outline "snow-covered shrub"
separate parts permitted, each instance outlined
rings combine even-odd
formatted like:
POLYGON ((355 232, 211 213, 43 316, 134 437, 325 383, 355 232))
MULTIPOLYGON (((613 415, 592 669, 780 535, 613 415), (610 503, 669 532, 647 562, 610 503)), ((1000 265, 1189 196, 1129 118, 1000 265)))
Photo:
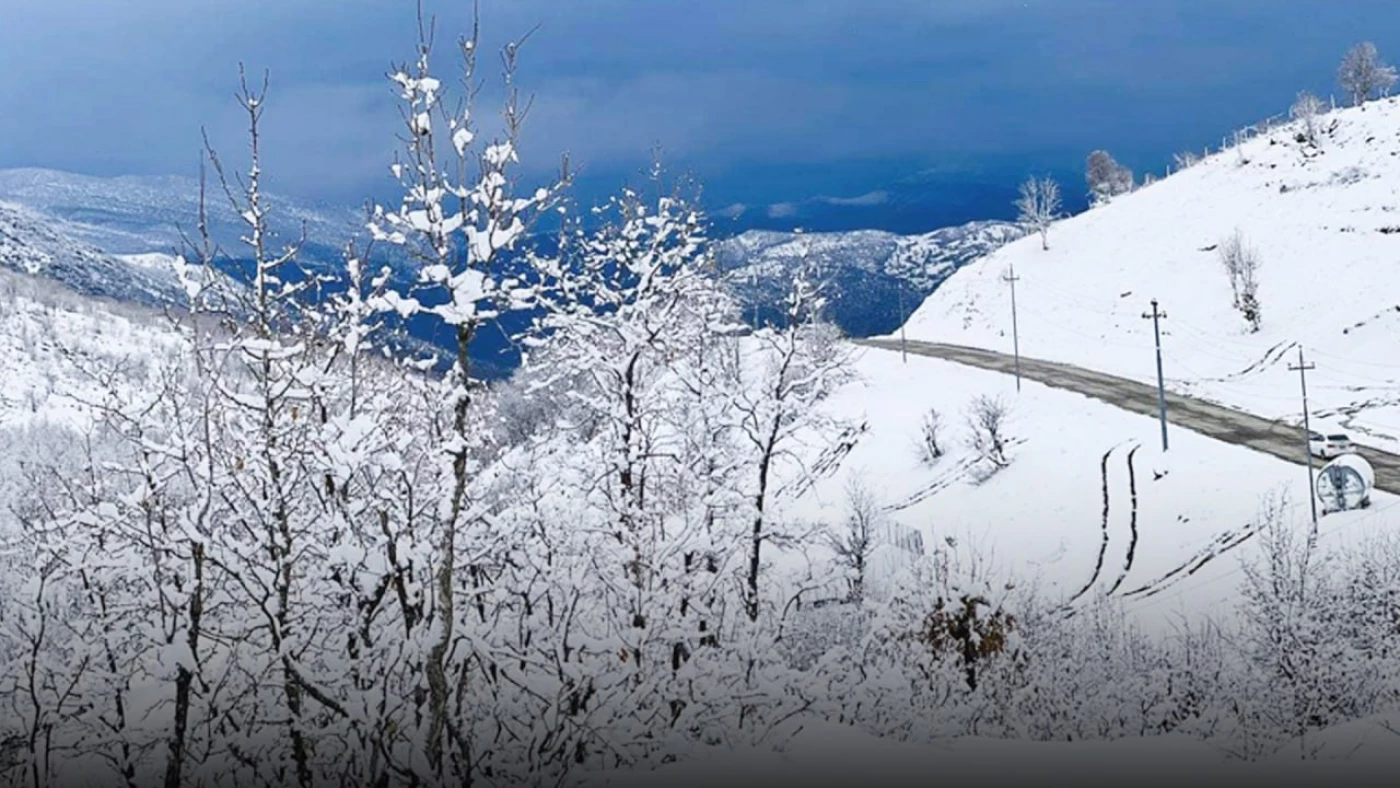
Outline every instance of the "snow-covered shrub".
POLYGON ((955 599, 935 599, 932 611, 925 617, 918 639, 940 659, 950 660, 964 672, 969 690, 976 691, 979 664, 1006 652, 1011 635, 1016 626, 1016 618, 1005 610, 991 607, 991 603, 984 597, 964 594, 955 599))
POLYGON ((917 446, 919 459, 926 464, 931 465, 944 455, 944 448, 941 441, 942 415, 938 410, 930 408, 922 418, 917 446))
POLYGON ((979 459, 998 469, 1008 465, 1005 428, 1009 412, 1009 407, 1002 398, 985 395, 979 395, 969 405, 966 418, 969 431, 968 445, 976 454, 979 459))
POLYGON ((1259 753, 1267 752, 1288 739, 1297 739, 1305 749, 1307 732, 1375 713, 1398 700, 1396 649, 1400 641, 1390 602, 1395 597, 1400 558, 1393 541, 1363 546, 1367 549, 1327 553, 1320 550, 1310 525, 1289 515, 1286 496, 1274 493, 1262 502, 1256 525, 1260 540, 1257 557, 1246 563, 1240 644, 1246 667, 1233 699, 1244 727, 1251 730, 1246 742, 1259 753))
POLYGON ((846 600, 857 603, 864 599, 872 555, 888 525, 884 518, 881 503, 864 481, 858 477, 851 477, 846 486, 846 510, 844 520, 827 533, 827 542, 848 588, 846 600))
POLYGON ((1318 118, 1324 111, 1324 106, 1317 96, 1307 91, 1299 92, 1296 100, 1290 110, 1291 117, 1300 124, 1300 129, 1298 141, 1315 146, 1319 145, 1318 132, 1318 118))

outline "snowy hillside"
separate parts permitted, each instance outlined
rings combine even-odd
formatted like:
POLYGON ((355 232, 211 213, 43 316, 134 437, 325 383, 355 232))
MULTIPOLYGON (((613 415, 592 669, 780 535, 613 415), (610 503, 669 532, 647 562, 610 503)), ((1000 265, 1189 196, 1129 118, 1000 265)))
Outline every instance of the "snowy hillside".
POLYGON ((830 317, 850 335, 866 336, 891 330, 900 324, 900 288, 902 284, 905 314, 961 266, 979 258, 1024 233, 1014 224, 988 221, 944 228, 925 234, 907 236, 872 230, 830 233, 795 233, 749 231, 719 243, 716 249, 722 269, 749 309, 758 304, 761 310, 774 305, 791 281, 793 270, 806 258, 817 265, 822 277, 830 281, 830 317))
POLYGON ((118 258, 64 234, 67 225, 22 206, 0 201, 0 266, 15 271, 43 276, 57 280, 82 293, 146 304, 170 303, 179 297, 180 289, 167 257, 118 258))
POLYGON ((93 405, 100 402, 104 393, 103 376, 111 374, 124 391, 149 385, 164 361, 177 351, 178 337, 161 315, 126 303, 80 295, 51 280, 0 269, 0 392, 0 511, 0 536, 7 536, 14 525, 14 512, 25 486, 26 466, 32 462, 69 458, 81 448, 83 435, 93 423, 93 405))
MULTIPOLYGON (((846 386, 826 405, 835 416, 866 427, 836 467, 796 504, 789 514, 799 520, 837 524, 845 514, 847 480, 859 477, 883 504, 883 517, 892 533, 918 532, 928 554, 952 540, 981 556, 992 574, 1038 585, 1045 598, 1083 607, 1101 593, 1121 603, 1146 632, 1168 634, 1180 613, 1225 615, 1239 598, 1240 558, 1256 556, 1260 501, 1273 492, 1289 492, 1288 513, 1295 523, 1307 520, 1306 475, 1299 466, 1173 427, 1170 458, 1160 452, 1158 422, 1085 397, 1029 382, 1017 396, 1008 376, 912 355, 905 365, 897 352, 861 350, 856 366, 863 380, 846 386), (968 433, 965 415, 972 400, 979 395, 1000 396, 1007 405, 1008 467, 983 480, 985 467, 965 444, 968 433), (920 461, 917 450, 920 421, 931 407, 942 415, 946 454, 931 466, 920 461)), ((1371 509, 1330 515, 1321 521, 1322 545, 1400 530, 1400 499, 1377 492, 1371 509)), ((892 570, 904 563, 905 551, 888 548, 878 559, 892 570)))
MULTIPOLYGON (((0 199, 18 203, 63 221, 65 233, 115 255, 178 251, 182 247, 181 232, 192 235, 198 212, 199 182, 192 178, 170 176, 101 178, 51 170, 31 169, 0 170, 0 199)), ((349 207, 330 207, 270 194, 271 212, 268 219, 276 235, 288 242, 298 239, 304 226, 310 255, 324 257, 327 262, 339 260, 339 251, 348 240, 364 234, 364 211, 349 207)), ((210 183, 207 202, 212 237, 229 252, 240 250, 239 238, 245 228, 240 218, 233 212, 216 183, 210 183)))
POLYGON ((1391 98, 1320 117, 1317 148, 1301 141, 1299 124, 1274 129, 1101 207, 1052 225, 1047 252, 1036 237, 1013 243, 958 272, 923 304, 906 324, 909 338, 1012 351, 1012 296, 1003 275, 1014 266, 1021 351, 1025 356, 1065 362, 1156 384, 1152 320, 1142 317, 1155 297, 1168 317, 1162 321, 1164 368, 1168 388, 1271 417, 1299 423, 1302 410, 1297 362, 1299 342, 1315 367, 1307 376, 1311 413, 1321 426, 1347 428, 1355 441, 1392 450, 1400 444, 1400 198, 1400 102, 1391 98), (1219 247, 1237 231, 1260 259, 1258 294, 1263 321, 1253 334, 1235 306, 1219 247))
POLYGON ((150 362, 173 354, 176 340, 171 327, 159 314, 113 301, 89 298, 66 290, 62 285, 26 275, 0 271, 0 367, 6 371, 0 382, 0 428, 21 428, 44 423, 81 428, 91 420, 88 406, 102 391, 90 375, 113 369, 126 369, 134 381, 144 381, 150 362))

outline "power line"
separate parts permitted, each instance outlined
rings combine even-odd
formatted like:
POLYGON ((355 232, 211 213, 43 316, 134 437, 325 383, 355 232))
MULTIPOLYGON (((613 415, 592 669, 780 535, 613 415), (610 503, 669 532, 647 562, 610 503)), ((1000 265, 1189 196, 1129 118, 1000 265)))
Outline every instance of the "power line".
POLYGON ((1156 350, 1156 361, 1158 385, 1158 401, 1162 440, 1162 449, 1164 453, 1168 451, 1168 440, 1167 417, 1160 334, 1160 320, 1166 317, 1165 311, 1159 311, 1159 302, 1154 298, 1151 302, 1152 310, 1150 314, 1144 312, 1143 319, 1153 319, 1156 350))
POLYGON ((1015 282, 1020 279, 1014 273, 1014 264, 1009 267, 1007 274, 1002 279, 1010 284, 1013 326, 1013 344, 1015 363, 1015 372, 1017 392, 1021 391, 1021 375, 1019 351, 1019 344, 1015 288, 1015 282))
POLYGON ((1311 448, 1311 433, 1309 419, 1306 382, 1306 371, 1315 369, 1315 364, 1305 363, 1303 347, 1299 344, 1298 351, 1299 361, 1296 366, 1290 365, 1289 369, 1298 371, 1300 375, 1303 409, 1303 422, 1305 455, 1307 459, 1309 482, 1307 493, 1309 498, 1312 520, 1312 528, 1309 539, 1310 543, 1316 541, 1318 528, 1318 517, 1316 507, 1316 496, 1313 459, 1311 448))
POLYGON ((907 320, 904 304, 904 281, 901 277, 898 281, 900 324, 900 344, 902 359, 902 363, 907 364, 907 352, 905 332, 905 324, 907 320))

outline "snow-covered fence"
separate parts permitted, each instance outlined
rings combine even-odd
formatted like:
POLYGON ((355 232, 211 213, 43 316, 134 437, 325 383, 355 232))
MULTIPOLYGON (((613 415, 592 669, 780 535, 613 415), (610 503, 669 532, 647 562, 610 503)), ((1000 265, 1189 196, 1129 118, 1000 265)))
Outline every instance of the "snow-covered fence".
POLYGON ((885 528, 884 541, 888 544, 915 555, 926 555, 921 531, 898 523, 891 523, 885 528))

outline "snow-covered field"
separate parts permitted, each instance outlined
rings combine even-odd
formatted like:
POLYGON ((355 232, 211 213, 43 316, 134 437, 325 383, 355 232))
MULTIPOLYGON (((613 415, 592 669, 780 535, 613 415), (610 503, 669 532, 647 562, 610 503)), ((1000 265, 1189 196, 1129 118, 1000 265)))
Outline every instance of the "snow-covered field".
MULTIPOLYGON (((990 570, 1037 583, 1048 598, 1089 602, 1099 591, 1122 601, 1148 631, 1166 633, 1183 614, 1226 613, 1237 596, 1241 557, 1255 555, 1253 531, 1263 496, 1288 488, 1290 520, 1301 530, 1309 522, 1306 472, 1298 465, 1172 427, 1170 456, 1161 453, 1158 421, 1075 394, 1027 381, 1018 396, 1009 376, 913 355, 903 364, 899 353, 871 349, 858 351, 856 367, 863 380, 845 387, 827 403, 832 413, 868 427, 839 467, 802 497, 789 513, 798 520, 837 524, 844 515, 846 479, 857 475, 886 504, 888 520, 900 530, 918 530, 927 549, 949 538, 991 563, 990 570), (979 484, 966 439, 966 408, 974 396, 1001 396, 1008 407, 1009 466, 979 484), (920 422, 929 407, 942 413, 947 454, 930 467, 921 461, 915 447, 920 422)), ((1369 509, 1328 515, 1320 520, 1321 545, 1400 527, 1400 498, 1377 492, 1369 509)), ((897 548, 885 548, 884 561, 905 554, 897 548)))
POLYGON ((1048 252, 1037 236, 1017 241, 960 270, 926 301, 906 324, 908 338, 1012 351, 1011 291, 1003 276, 1014 266, 1021 352, 1026 356, 1064 362, 1156 384, 1152 320, 1143 318, 1155 297, 1168 317, 1162 322, 1164 367, 1168 388, 1273 418, 1300 421, 1302 412, 1297 343, 1306 353, 1310 410, 1321 426, 1348 429, 1356 442, 1390 450, 1400 447, 1400 198, 1400 102, 1392 98, 1320 117, 1319 150, 1296 141, 1297 125, 1279 127, 1097 208, 1050 226, 1048 252), (1230 286, 1216 247, 1237 230, 1260 257, 1261 329, 1253 334, 1233 305, 1230 286))

